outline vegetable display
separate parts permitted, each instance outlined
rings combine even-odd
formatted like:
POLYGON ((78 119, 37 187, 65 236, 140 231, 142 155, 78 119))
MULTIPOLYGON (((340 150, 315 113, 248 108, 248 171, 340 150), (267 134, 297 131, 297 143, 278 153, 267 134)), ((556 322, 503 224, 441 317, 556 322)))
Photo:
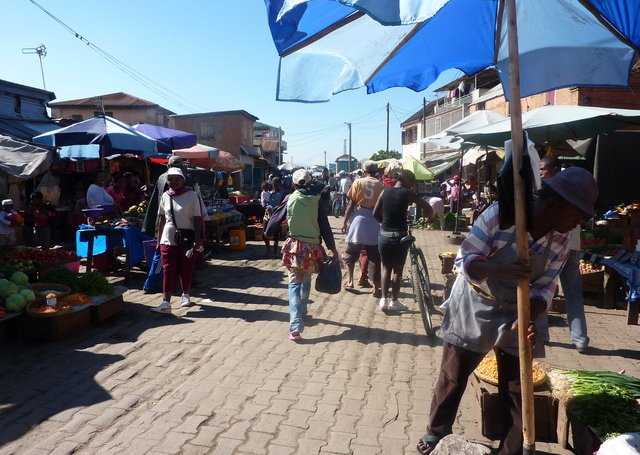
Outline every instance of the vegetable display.
POLYGON ((27 275, 21 272, 14 272, 11 276, 10 280, 4 279, 0 279, 0 297, 4 298, 6 310, 12 312, 20 312, 25 308, 28 303, 35 301, 36 297, 33 291, 28 287, 29 283, 27 275))
POLYGON ((554 395, 563 394, 570 400, 572 412, 577 421, 592 428, 597 435, 603 440, 620 434, 640 431, 640 407, 637 400, 640 400, 640 380, 626 375, 603 371, 591 371, 569 370, 567 371, 557 371, 550 375, 553 386, 554 395))
MULTIPOLYGON (((474 374, 480 379, 494 385, 498 385, 498 373, 497 360, 494 354, 492 353, 486 355, 474 371, 474 374)), ((546 371, 539 363, 534 361, 532 369, 532 376, 534 385, 541 385, 546 381, 547 377, 546 371)))
POLYGON ((109 295, 113 293, 113 287, 101 273, 93 271, 91 272, 80 275, 78 279, 78 291, 88 294, 89 296, 104 295, 109 295))

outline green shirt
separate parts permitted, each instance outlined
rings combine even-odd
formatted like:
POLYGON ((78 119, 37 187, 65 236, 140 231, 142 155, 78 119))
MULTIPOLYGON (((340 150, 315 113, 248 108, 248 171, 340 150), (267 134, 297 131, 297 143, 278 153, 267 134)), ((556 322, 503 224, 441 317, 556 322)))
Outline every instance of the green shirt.
POLYGON ((287 219, 289 227, 290 236, 294 239, 317 245, 320 244, 320 239, 321 235, 318 220, 318 214, 320 195, 306 195, 296 190, 289 197, 287 205, 287 219))

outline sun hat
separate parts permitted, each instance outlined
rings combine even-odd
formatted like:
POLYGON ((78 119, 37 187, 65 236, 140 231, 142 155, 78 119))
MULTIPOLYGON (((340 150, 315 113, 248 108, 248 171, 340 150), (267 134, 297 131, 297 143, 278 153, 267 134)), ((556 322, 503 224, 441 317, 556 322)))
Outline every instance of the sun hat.
POLYGON ((311 182, 312 178, 310 174, 307 170, 303 169, 299 169, 294 172, 292 176, 292 180, 293 184, 300 186, 302 186, 310 182, 311 182))
POLYGON ((174 176, 179 176, 183 178, 184 179, 185 177, 183 171, 179 168, 175 167, 171 167, 167 172, 167 177, 174 176))
POLYGON ((543 185, 547 186, 565 200, 590 217, 594 216, 594 207, 598 197, 598 189, 597 184, 592 174, 584 169, 579 167, 570 167, 553 176, 543 181, 543 185))

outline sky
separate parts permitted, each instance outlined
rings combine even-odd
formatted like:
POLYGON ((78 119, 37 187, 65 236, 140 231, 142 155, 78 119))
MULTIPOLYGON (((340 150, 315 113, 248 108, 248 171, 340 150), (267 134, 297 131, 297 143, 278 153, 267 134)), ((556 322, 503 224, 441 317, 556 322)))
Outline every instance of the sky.
POLYGON ((244 109, 266 123, 283 128, 288 146, 285 160, 304 165, 323 164, 325 150, 329 162, 342 154, 347 131, 344 122, 352 122, 352 153, 356 158, 365 159, 386 146, 386 103, 390 103, 390 149, 401 150, 400 122, 421 108, 423 96, 430 100, 434 95, 430 92, 416 93, 407 89, 393 89, 370 95, 363 89, 339 94, 327 103, 310 104, 275 101, 278 58, 267 24, 264 1, 257 0, 36 0, 43 6, 89 40, 150 79, 175 93, 180 99, 154 91, 122 72, 72 35, 28 0, 3 0, 3 38, 0 43, 0 79, 37 87, 42 87, 39 63, 36 55, 22 55, 21 48, 32 48, 44 43, 49 51, 43 62, 47 88, 55 93, 58 100, 80 98, 121 91, 155 102, 179 114, 225 110, 244 109))

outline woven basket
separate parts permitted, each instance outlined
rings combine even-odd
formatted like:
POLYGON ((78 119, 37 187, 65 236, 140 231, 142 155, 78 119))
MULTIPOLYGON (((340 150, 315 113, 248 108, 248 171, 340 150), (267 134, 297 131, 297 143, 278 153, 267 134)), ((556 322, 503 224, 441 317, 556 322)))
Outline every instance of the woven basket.
MULTIPOLYGON (((474 374, 479 380, 495 386, 499 386, 497 375, 496 376, 484 374, 481 370, 483 366, 492 363, 495 365, 494 369, 497 373, 496 359, 494 353, 489 353, 480 363, 474 372, 474 374)), ((540 363, 535 361, 533 362, 534 374, 534 387, 543 386, 547 381, 547 375, 540 363), (542 375, 536 375, 536 370, 543 373, 542 375)))

